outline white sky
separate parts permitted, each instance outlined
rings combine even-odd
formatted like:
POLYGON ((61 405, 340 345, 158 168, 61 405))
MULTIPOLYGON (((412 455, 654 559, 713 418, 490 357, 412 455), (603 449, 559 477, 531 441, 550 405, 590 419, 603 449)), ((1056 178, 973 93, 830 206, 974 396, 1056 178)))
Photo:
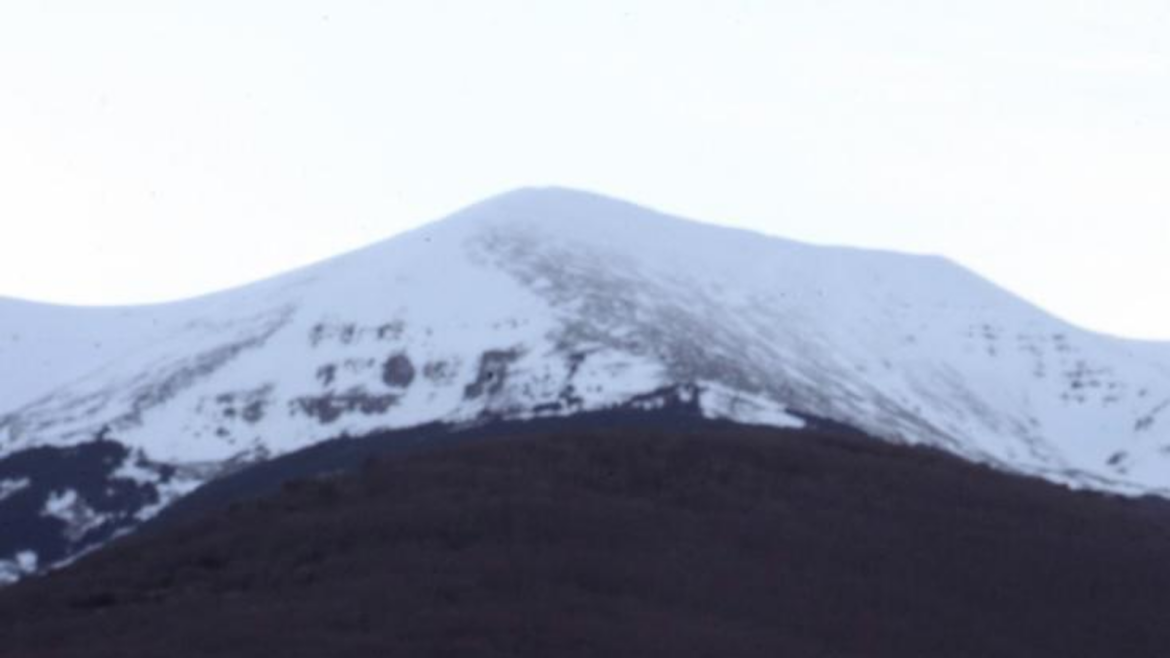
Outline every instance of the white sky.
POLYGON ((487 196, 523 185, 554 184, 590 189, 688 216, 804 240, 946 254, 1067 319, 1110 333, 1170 340, 1170 3, 1165 0, 740 0, 628 0, 344 2, 5 0, 0 6, 0 295, 91 305, 172 299, 246 282, 381 239, 487 196))

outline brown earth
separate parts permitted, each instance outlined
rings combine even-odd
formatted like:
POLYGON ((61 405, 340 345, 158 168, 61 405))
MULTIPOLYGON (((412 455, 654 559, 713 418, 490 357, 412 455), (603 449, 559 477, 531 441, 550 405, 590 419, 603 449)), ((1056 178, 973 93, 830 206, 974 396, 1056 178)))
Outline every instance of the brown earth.
POLYGON ((969 464, 942 454, 836 433, 733 427, 696 421, 690 429, 638 427, 567 430, 544 436, 500 437, 376 459, 350 475, 287 483, 279 493, 122 541, 62 571, 0 591, 0 657, 247 656, 315 657, 426 656, 915 657, 1165 657, 1170 638, 1170 504, 1152 499, 1128 500, 1071 490, 969 464))

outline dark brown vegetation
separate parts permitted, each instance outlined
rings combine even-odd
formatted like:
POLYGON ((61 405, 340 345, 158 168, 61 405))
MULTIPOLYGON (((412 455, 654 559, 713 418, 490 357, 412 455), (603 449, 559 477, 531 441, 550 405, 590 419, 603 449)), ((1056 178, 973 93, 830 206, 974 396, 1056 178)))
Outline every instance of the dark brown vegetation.
POLYGON ((125 540, 71 568, 0 592, 0 656, 28 656, 447 656, 978 657, 1164 656, 1170 644, 1170 507, 1157 500, 1119 500, 998 473, 936 453, 825 433, 739 428, 697 423, 694 429, 609 428, 480 441, 374 460, 352 475, 290 483, 280 493, 154 533, 125 540))

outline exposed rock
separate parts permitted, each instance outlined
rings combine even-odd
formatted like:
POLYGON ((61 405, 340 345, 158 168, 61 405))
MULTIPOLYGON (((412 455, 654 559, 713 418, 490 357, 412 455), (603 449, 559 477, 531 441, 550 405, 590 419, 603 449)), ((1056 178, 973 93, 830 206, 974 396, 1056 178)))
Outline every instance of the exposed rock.
POLYGON ((502 390, 508 375, 508 366, 521 357, 521 352, 515 348, 505 350, 489 350, 481 355, 476 380, 465 387, 465 398, 474 399, 486 394, 491 395, 498 393, 502 390))
POLYGON ((7 492, 0 500, 0 562, 25 552, 37 555, 42 566, 47 566, 108 541, 111 537, 136 525, 139 513, 159 503, 159 484, 164 478, 153 465, 143 465, 134 469, 138 477, 130 478, 122 473, 125 464, 134 460, 129 450, 113 440, 103 439, 66 448, 40 447, 18 452, 0 460, 0 490, 7 492))
MULTIPOLYGON (((233 419, 239 418, 250 424, 258 423, 263 419, 267 408, 271 403, 272 384, 266 384, 254 389, 222 393, 215 396, 214 403, 218 411, 218 416, 222 418, 233 419)), ((225 436, 230 433, 225 429, 223 433, 216 432, 220 436, 225 436)))
POLYGON ((407 388, 413 382, 416 373, 414 365, 404 353, 398 353, 391 356, 384 362, 383 367, 382 379, 386 385, 395 388, 407 388))
POLYGON ((443 385, 451 383, 455 375, 457 368, 453 362, 447 361, 430 361, 423 366, 423 376, 429 381, 436 384, 443 385))
POLYGON ((303 413, 318 420, 322 424, 332 423, 343 415, 350 413, 360 413, 366 415, 383 414, 399 401, 400 396, 395 394, 370 394, 363 390, 357 389, 338 394, 329 394, 318 396, 309 396, 298 398, 292 401, 291 406, 294 413, 303 413))
POLYGON ((335 379, 337 370, 336 364, 326 364, 319 367, 316 372, 316 377, 323 387, 327 387, 331 385, 335 379))

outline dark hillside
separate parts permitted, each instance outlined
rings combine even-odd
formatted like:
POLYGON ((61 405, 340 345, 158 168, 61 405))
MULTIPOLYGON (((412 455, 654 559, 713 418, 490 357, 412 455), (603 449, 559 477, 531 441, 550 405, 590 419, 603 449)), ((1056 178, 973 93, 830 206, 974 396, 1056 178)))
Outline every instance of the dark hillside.
POLYGON ((1161 501, 1113 499, 990 471, 941 454, 837 434, 734 427, 696 422, 692 428, 612 427, 489 439, 371 460, 351 475, 290 483, 273 495, 119 542, 69 569, 0 591, 0 656, 313 656, 603 656, 1060 657, 1165 656, 1170 642, 1170 507, 1161 501))

